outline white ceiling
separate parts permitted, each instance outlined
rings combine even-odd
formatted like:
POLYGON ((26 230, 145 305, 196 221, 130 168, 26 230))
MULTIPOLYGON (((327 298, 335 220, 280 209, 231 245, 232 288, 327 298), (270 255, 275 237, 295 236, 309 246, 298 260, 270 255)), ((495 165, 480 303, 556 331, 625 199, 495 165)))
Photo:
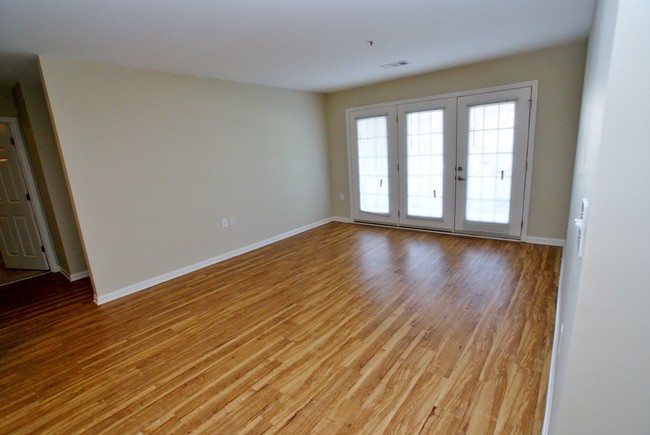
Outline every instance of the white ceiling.
POLYGON ((29 68, 36 54, 70 56, 99 62, 295 89, 328 92, 507 55, 584 38, 588 34, 595 0, 193 0, 0 0, 0 78, 12 78, 29 68), (380 65, 407 59, 410 65, 385 70, 380 65), (375 47, 368 47, 367 40, 375 40, 375 47))

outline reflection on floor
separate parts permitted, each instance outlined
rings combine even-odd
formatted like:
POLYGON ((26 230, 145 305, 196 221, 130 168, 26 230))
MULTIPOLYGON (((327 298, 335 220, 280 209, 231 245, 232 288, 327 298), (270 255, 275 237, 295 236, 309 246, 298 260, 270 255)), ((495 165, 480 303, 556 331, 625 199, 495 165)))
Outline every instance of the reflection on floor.
POLYGON ((0 286, 3 285, 30 278, 48 273, 51 271, 34 270, 22 269, 7 269, 0 255, 0 286))

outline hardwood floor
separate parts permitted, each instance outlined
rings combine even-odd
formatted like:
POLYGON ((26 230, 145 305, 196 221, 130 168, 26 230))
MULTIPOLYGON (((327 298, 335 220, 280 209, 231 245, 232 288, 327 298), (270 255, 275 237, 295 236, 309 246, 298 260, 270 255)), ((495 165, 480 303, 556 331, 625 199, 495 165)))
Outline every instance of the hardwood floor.
POLYGON ((56 274, 5 287, 0 296, 0 432, 112 433, 157 432, 263 433, 470 433, 539 434, 542 424, 553 331, 560 248, 346 224, 332 223, 108 304, 96 307, 88 279, 71 284, 56 274))

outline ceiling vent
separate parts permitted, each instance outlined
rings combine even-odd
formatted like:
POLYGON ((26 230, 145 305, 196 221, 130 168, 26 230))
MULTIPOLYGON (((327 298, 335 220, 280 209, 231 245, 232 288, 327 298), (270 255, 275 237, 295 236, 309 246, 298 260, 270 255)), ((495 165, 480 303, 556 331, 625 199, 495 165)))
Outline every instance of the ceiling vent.
POLYGON ((387 69, 403 66, 407 65, 410 63, 405 60, 400 60, 402 61, 399 61, 387 64, 381 65, 382 68, 387 69))

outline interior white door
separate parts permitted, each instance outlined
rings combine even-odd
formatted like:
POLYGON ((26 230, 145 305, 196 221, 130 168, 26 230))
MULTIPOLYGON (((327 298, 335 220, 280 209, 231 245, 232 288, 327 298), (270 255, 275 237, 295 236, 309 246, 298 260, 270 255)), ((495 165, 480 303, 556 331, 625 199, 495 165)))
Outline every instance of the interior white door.
POLYGON ((455 159, 456 127, 455 122, 456 98, 448 98, 423 102, 398 105, 398 114, 400 194, 400 225, 451 231, 454 225, 455 167, 455 159))
POLYGON ((517 238, 521 237, 529 127, 531 92, 531 87, 466 96, 458 98, 458 125, 456 205, 455 232, 479 233, 517 238))
POLYGON ((353 195, 353 219, 360 221, 398 225, 397 135, 395 126, 396 110, 394 106, 356 111, 350 113, 349 118, 351 151, 353 195))
POLYGON ((39 233, 20 162, 16 151, 14 137, 10 123, 0 122, 0 249, 6 268, 49 270, 49 266, 45 255, 41 237, 39 233))

